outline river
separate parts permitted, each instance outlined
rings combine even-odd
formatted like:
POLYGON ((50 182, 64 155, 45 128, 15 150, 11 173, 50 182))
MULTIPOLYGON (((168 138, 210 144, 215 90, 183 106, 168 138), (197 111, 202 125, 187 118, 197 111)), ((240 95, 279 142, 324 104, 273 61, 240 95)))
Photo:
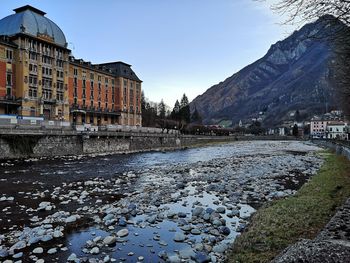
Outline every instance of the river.
POLYGON ((236 237, 249 223, 250 215, 264 202, 291 195, 312 175, 316 174, 323 161, 316 153, 320 148, 308 143, 293 141, 254 141, 229 143, 169 152, 156 152, 85 157, 80 156, 50 159, 34 159, 3 162, 0 167, 0 179, 1 185, 0 208, 3 213, 0 219, 1 229, 0 259, 23 260, 54 262, 104 262, 181 262, 219 262, 224 259, 225 253, 236 237))

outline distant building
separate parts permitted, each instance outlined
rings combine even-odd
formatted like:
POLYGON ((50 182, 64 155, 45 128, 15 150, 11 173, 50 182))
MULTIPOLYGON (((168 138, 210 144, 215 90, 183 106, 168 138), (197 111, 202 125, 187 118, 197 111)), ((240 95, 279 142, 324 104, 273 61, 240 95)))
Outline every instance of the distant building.
POLYGON ((328 139, 333 139, 346 140, 350 139, 348 137, 347 128, 347 124, 343 122, 339 122, 331 121, 327 124, 326 133, 327 140, 328 139))
POLYGON ((16 12, 0 20, 0 114, 39 117, 49 120, 70 121, 77 124, 89 123, 97 125, 115 124, 128 125, 141 125, 141 81, 129 65, 123 62, 114 62, 94 65, 72 57, 64 34, 58 26, 45 16, 46 13, 31 6, 27 5, 13 10, 16 12))
POLYGON ((321 119, 317 118, 313 118, 310 123, 310 136, 313 138, 326 138, 326 131, 327 123, 328 121, 321 119))

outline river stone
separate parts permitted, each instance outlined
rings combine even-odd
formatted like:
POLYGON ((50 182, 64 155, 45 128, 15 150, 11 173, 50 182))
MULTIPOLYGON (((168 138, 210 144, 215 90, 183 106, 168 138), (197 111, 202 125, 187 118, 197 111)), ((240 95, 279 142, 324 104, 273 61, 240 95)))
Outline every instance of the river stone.
POLYGON ((211 214, 215 211, 215 210, 211 208, 207 208, 205 211, 206 213, 211 214))
POLYGON ((204 208, 200 207, 197 207, 193 210, 192 215, 193 216, 199 217, 203 212, 204 210, 204 208))
POLYGON ((127 222, 125 217, 121 217, 119 220, 118 225, 124 227, 127 225, 127 222))
POLYGON ((171 263, 181 263, 181 260, 178 255, 172 255, 168 257, 168 262, 171 263))
POLYGON ((186 239, 185 235, 179 232, 177 232, 174 237, 174 239, 173 237, 174 241, 178 242, 182 242, 186 239))
POLYGON ((146 220, 148 223, 153 224, 156 222, 157 216, 155 215, 151 216, 149 216, 146 220))
POLYGON ((196 254, 194 258, 195 262, 200 263, 207 263, 211 262, 211 258, 206 254, 199 252, 201 253, 196 253, 196 254))
POLYGON ((67 259, 68 262, 76 262, 77 261, 77 257, 75 253, 72 253, 67 259))
POLYGON ((186 213, 182 212, 179 212, 178 215, 179 218, 185 218, 186 217, 186 213))
POLYGON ((45 262, 44 259, 40 259, 36 260, 36 263, 44 263, 45 262))
POLYGON ((224 226, 219 228, 219 232, 224 235, 229 235, 231 231, 230 230, 228 227, 224 226))
POLYGON ((117 234, 118 237, 124 237, 128 235, 129 233, 128 229, 122 229, 118 231, 117 234))
POLYGON ((167 252, 163 250, 162 250, 158 253, 158 257, 164 260, 166 260, 168 257, 167 252))
POLYGON ((95 247, 90 250, 90 254, 99 254, 100 251, 98 247, 95 247))
POLYGON ((43 248, 42 247, 39 247, 35 248, 32 252, 35 254, 42 254, 43 252, 43 248))
POLYGON ((21 258, 23 256, 23 252, 19 252, 19 253, 13 255, 12 257, 15 259, 21 258))
POLYGON ((104 238, 103 243, 106 245, 111 245, 115 243, 116 243, 116 237, 114 236, 108 236, 104 238))
POLYGON ((191 234, 194 235, 200 235, 201 233, 201 231, 199 229, 195 228, 191 230, 191 234))
POLYGON ((18 250, 22 249, 26 247, 26 242, 22 240, 20 241, 19 241, 12 246, 9 250, 11 251, 18 250))
POLYGON ((218 227, 219 226, 223 225, 222 224, 222 223, 219 219, 215 219, 213 222, 213 225, 218 227))
POLYGON ((9 254, 7 250, 3 248, 1 248, 0 251, 0 257, 3 258, 7 257, 9 254))
POLYGON ((76 221, 77 220, 77 216, 75 215, 71 215, 73 216, 69 216, 69 217, 65 219, 65 223, 71 223, 76 221))
POLYGON ((184 259, 187 259, 194 258, 196 254, 195 253, 193 250, 194 249, 189 248, 188 249, 184 249, 179 251, 180 257, 184 259))
POLYGON ((225 213, 226 210, 225 207, 218 207, 216 210, 217 213, 221 213, 221 214, 225 213))
POLYGON ((228 248, 228 245, 224 243, 220 243, 222 244, 218 244, 213 247, 213 252, 218 253, 220 254, 225 252, 228 248))
POLYGON ((52 248, 48 250, 47 253, 49 254, 53 254, 57 253, 57 248, 52 248))

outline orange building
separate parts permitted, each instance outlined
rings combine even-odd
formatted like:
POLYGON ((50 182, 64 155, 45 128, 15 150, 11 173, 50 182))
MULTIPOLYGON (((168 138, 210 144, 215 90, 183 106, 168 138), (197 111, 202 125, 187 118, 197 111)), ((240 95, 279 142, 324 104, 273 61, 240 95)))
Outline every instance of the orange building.
POLYGON ((141 81, 136 75, 128 64, 121 62, 117 62, 94 65, 90 63, 75 59, 67 47, 67 42, 63 32, 56 24, 46 17, 44 12, 31 6, 27 5, 14 10, 15 14, 10 15, 0 20, 0 114, 14 114, 22 116, 40 117, 49 120, 57 120, 70 121, 75 124, 91 123, 97 125, 115 124, 128 125, 141 125, 141 81))

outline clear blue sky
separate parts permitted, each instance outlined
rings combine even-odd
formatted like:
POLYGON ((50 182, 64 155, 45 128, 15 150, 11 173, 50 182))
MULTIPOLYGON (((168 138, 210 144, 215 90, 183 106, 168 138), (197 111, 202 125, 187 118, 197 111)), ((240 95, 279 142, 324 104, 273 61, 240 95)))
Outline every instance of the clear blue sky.
POLYGON ((62 0, 58 1, 38 0, 1 0, 0 18, 4 17, 13 13, 13 9, 23 5, 29 4, 46 12, 46 16, 55 22, 64 32, 74 56, 94 63, 98 63, 121 60, 132 65, 134 70, 143 81, 143 87, 146 96, 153 101, 159 102, 162 97, 168 105, 173 107, 175 100, 186 93, 190 100, 201 94, 211 86, 223 80, 247 65, 262 57, 267 51, 271 44, 286 37, 291 32, 291 28, 287 28, 278 24, 283 19, 269 9, 268 4, 249 0, 102 0, 62 0))

